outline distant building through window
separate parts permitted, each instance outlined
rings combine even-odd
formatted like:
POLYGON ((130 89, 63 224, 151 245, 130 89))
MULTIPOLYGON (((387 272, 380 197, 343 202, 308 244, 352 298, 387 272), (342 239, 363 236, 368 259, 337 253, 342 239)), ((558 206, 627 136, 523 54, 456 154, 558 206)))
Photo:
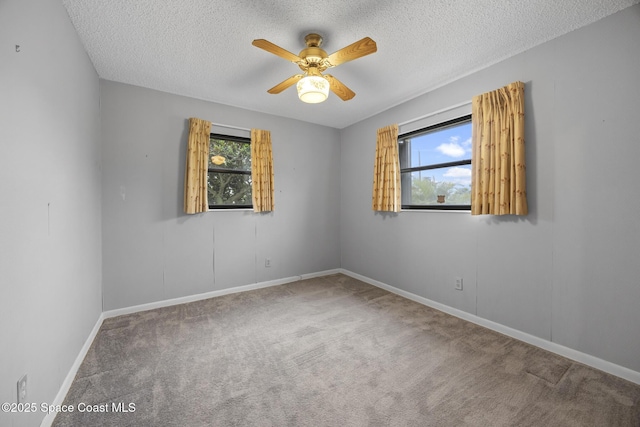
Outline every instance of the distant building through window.
POLYGON ((402 209, 409 209, 470 210, 471 198, 471 114, 398 136, 401 176, 402 198, 402 209))

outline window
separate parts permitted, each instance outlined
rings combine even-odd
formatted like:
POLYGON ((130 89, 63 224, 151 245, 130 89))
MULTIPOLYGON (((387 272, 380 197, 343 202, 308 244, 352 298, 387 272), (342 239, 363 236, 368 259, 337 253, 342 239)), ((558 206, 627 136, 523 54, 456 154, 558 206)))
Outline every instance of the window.
POLYGON ((401 176, 402 198, 402 209, 470 210, 471 194, 471 114, 459 118, 398 136, 401 176))
POLYGON ((251 157, 251 143, 250 138, 213 134, 210 135, 208 174, 208 201, 210 209, 247 208, 252 208, 251 157))

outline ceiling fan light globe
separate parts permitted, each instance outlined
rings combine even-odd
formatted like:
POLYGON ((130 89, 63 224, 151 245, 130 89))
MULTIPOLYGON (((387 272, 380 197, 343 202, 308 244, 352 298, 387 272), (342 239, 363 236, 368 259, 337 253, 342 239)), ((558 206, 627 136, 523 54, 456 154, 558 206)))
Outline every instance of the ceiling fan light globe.
POLYGON ((329 91, 329 82, 321 76, 306 76, 298 81, 296 86, 299 99, 306 103, 319 103, 324 101, 327 99, 329 91))

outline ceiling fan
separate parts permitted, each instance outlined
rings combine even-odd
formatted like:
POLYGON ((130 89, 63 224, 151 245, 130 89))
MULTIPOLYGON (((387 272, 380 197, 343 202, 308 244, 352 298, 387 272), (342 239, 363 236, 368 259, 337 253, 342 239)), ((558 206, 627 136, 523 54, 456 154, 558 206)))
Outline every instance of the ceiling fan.
POLYGON ((345 101, 352 99, 356 94, 333 76, 328 74, 322 75, 325 70, 355 59, 368 55, 377 51, 376 43, 371 38, 366 37, 352 44, 329 55, 320 47, 323 41, 321 35, 314 33, 310 33, 305 38, 306 48, 296 55, 264 39, 253 40, 252 44, 257 47, 281 57, 298 65, 303 73, 292 76, 267 91, 272 94, 277 94, 297 83, 298 96, 301 100, 308 103, 317 103, 326 100, 329 90, 333 92, 340 98, 345 101))

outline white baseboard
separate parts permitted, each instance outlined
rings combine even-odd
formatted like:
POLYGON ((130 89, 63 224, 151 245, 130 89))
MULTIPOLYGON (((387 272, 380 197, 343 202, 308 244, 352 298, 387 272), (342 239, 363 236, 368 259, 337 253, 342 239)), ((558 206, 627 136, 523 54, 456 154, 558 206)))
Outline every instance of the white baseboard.
POLYGON ((396 294, 424 305, 479 325, 551 352, 583 364, 616 376, 640 385, 640 373, 630 369, 579 351, 506 326, 454 308, 428 299, 361 275, 345 269, 338 269, 341 273, 396 294))
POLYGON ((106 311, 103 314, 105 319, 128 314, 160 308, 181 304, 217 297, 225 295, 280 285, 306 279, 340 273, 341 269, 332 269, 319 272, 306 274, 268 281, 245 285, 230 288, 182 297, 165 300, 106 311))
POLYGON ((299 277, 303 280, 313 278, 327 276, 329 275, 342 273, 342 269, 334 269, 330 270, 327 270, 314 273, 304 274, 299 277))
POLYGON ((164 300, 116 309, 104 311, 102 315, 104 319, 145 311, 208 299, 225 295, 270 287, 307 279, 326 276, 328 275, 341 273, 342 269, 333 269, 317 272, 304 274, 285 278, 238 286, 230 288, 198 294, 164 300))
MULTIPOLYGON (((74 362, 71 367, 60 388, 52 404, 54 406, 62 405, 67 394, 78 371, 102 324, 105 318, 103 313, 101 313, 74 362)), ((52 412, 47 414, 41 423, 41 427, 50 427, 54 420, 58 412, 52 412)))

